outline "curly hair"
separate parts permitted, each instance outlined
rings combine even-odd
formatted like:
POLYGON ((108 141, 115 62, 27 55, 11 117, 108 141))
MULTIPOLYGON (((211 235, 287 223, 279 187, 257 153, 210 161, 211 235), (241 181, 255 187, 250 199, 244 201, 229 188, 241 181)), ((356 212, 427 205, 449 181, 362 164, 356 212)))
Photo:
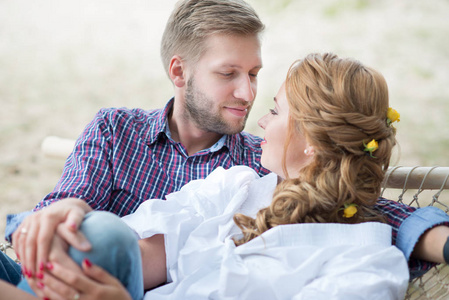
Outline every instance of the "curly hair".
POLYGON ((233 219, 243 232, 243 238, 235 240, 236 246, 245 243, 277 225, 299 223, 357 223, 369 221, 384 221, 382 216, 378 215, 373 208, 380 194, 382 182, 389 165, 392 149, 396 143, 394 127, 387 125, 388 95, 388 88, 384 78, 381 74, 353 59, 342 59, 331 53, 321 54, 311 54, 301 60, 296 61, 289 69, 285 83, 289 112, 288 138, 284 146, 284 163, 283 168, 288 177, 276 187, 271 205, 259 211, 255 219, 241 214, 236 214, 233 219), (295 147, 291 142, 291 137, 300 131, 308 142, 314 149, 314 155, 310 162, 301 169, 297 178, 290 178, 286 172, 285 156, 288 147, 295 147), (357 212, 352 218, 344 218, 342 209, 345 204, 357 204, 357 212), (379 142, 374 157, 364 151, 364 144, 373 139, 379 142))

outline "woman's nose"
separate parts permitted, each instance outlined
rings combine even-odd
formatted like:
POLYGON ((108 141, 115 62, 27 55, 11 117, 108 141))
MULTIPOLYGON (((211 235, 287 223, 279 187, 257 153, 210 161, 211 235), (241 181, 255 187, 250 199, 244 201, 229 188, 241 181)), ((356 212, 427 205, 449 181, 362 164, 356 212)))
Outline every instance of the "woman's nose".
POLYGON ((267 121, 267 115, 265 115, 258 120, 258 125, 263 129, 265 129, 267 121))

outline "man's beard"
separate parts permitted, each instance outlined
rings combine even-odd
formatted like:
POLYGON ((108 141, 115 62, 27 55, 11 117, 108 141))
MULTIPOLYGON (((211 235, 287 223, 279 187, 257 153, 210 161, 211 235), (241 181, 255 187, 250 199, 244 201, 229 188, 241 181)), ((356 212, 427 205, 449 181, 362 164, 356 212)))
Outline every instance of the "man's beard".
MULTIPOLYGON (((190 78, 187 83, 187 87, 185 97, 185 105, 187 118, 193 121, 199 129, 210 132, 214 132, 220 134, 226 134, 230 135, 238 133, 244 129, 251 107, 250 105, 248 108, 248 112, 241 122, 227 122, 220 113, 220 108, 213 99, 208 98, 206 95, 196 88, 193 78, 190 78)), ((232 105, 246 106, 248 104, 243 101, 236 102, 232 105)))

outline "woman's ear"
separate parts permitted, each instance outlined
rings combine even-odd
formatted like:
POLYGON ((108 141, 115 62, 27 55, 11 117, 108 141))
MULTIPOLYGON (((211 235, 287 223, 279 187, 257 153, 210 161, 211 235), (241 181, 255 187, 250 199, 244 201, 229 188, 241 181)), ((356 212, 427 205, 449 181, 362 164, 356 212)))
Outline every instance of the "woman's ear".
POLYGON ((180 88, 184 86, 185 84, 185 64, 183 60, 178 55, 174 55, 171 59, 170 61, 169 70, 169 75, 172 81, 176 87, 180 88))

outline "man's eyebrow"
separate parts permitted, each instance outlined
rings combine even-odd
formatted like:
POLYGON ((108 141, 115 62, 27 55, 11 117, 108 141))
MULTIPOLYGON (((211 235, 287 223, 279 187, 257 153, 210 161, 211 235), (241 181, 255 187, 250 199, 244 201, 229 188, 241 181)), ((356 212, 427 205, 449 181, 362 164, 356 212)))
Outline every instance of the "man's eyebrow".
MULTIPOLYGON (((242 66, 234 64, 224 64, 220 66, 223 67, 227 67, 241 69, 242 67, 242 66)), ((253 66, 252 70, 255 69, 262 69, 263 67, 262 65, 258 65, 254 67, 253 66)))

